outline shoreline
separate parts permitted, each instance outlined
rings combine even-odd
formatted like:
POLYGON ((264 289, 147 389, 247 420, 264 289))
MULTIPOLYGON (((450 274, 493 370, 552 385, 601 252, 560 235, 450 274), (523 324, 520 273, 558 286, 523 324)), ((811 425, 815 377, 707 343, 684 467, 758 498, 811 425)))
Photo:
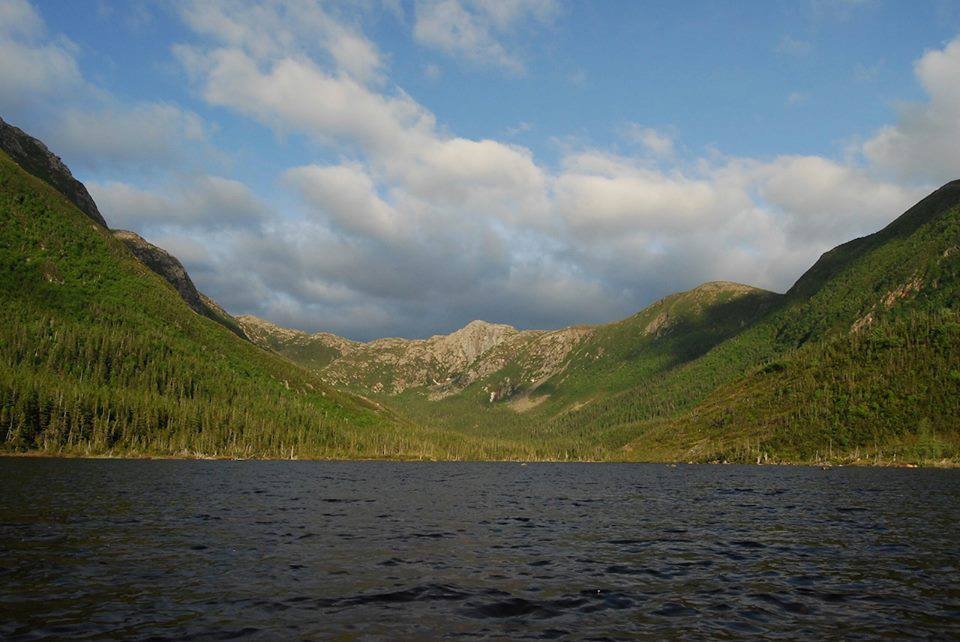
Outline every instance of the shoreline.
POLYGON ((510 463, 523 465, 532 464, 634 464, 657 465, 668 467, 696 466, 802 467, 828 469, 833 468, 923 469, 960 469, 960 461, 945 459, 930 461, 883 461, 879 462, 863 460, 828 462, 725 462, 710 461, 705 462, 657 460, 573 459, 446 459, 403 457, 358 457, 354 458, 316 457, 291 458, 269 457, 237 457, 201 454, 114 454, 54 453, 39 451, 0 451, 0 458, 21 459, 73 459, 96 460, 161 461, 215 461, 219 462, 240 461, 275 462, 386 462, 409 463, 510 463))

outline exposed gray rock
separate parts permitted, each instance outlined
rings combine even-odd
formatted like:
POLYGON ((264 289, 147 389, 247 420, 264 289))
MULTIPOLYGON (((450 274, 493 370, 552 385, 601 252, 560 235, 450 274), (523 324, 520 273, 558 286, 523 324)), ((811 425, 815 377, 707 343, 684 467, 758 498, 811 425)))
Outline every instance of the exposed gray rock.
POLYGON ((172 285, 191 309, 198 313, 206 316, 208 312, 202 301, 200 294, 194 285, 182 263, 175 257, 164 250, 152 244, 133 232, 121 230, 114 230, 113 235, 124 243, 139 260, 151 270, 162 277, 172 285))
POLYGON ((52 153, 42 142, 19 129, 7 123, 0 117, 0 148, 27 172, 43 180, 55 188, 91 219, 103 227, 108 227, 94 201, 83 184, 74 178, 69 170, 59 157, 52 153))

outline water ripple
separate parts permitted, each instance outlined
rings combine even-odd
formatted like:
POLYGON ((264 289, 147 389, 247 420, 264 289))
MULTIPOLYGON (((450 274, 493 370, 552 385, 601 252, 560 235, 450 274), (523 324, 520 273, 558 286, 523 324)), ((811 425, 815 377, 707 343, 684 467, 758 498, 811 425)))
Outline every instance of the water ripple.
POLYGON ((960 637, 960 521, 960 471, 829 469, 721 466, 448 464, 300 462, 150 462, 0 459, 0 552, 0 639, 20 640, 98 637, 135 640, 222 639, 398 639, 467 638, 556 639, 717 638, 960 637))

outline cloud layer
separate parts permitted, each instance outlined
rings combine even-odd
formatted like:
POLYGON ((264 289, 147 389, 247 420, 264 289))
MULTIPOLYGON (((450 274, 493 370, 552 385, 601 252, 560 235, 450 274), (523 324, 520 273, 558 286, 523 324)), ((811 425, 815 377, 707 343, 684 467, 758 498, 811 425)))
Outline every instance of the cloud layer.
MULTIPOLYGON (((201 171, 187 178, 173 170, 146 186, 124 181, 99 181, 90 188, 108 222, 136 230, 182 258, 199 287, 235 313, 251 313, 303 329, 331 331, 354 338, 448 332, 476 317, 533 328, 608 321, 630 314, 658 297, 714 278, 738 281, 783 291, 827 248, 885 225, 937 183, 960 174, 960 159, 952 145, 960 133, 960 39, 920 57, 915 71, 930 100, 901 108, 898 119, 839 160, 819 156, 731 157, 715 152, 692 158, 683 156, 682 132, 636 123, 623 124, 617 149, 571 146, 550 166, 525 147, 490 138, 472 140, 449 131, 431 110, 389 80, 390 60, 363 33, 359 20, 338 14, 338 4, 203 2, 176 5, 192 36, 171 49, 199 98, 211 108, 256 122, 283 138, 303 135, 317 152, 310 161, 265 167, 273 186, 269 198, 232 179, 201 171)), ((210 146, 210 125, 179 105, 152 102, 130 103, 108 97, 87 105, 66 105, 54 141, 108 162, 162 166, 189 145, 210 146)), ((558 14, 553 2, 473 2, 446 0, 417 3, 411 36, 422 45, 466 61, 523 73, 523 59, 509 47, 510 35, 546 24, 558 14)), ((48 35, 37 15, 21 1, 0 0, 0 23, 11 35, 0 46, 26 48, 43 70, 33 88, 0 61, 0 82, 40 96, 62 83, 86 86, 69 46, 48 35)))

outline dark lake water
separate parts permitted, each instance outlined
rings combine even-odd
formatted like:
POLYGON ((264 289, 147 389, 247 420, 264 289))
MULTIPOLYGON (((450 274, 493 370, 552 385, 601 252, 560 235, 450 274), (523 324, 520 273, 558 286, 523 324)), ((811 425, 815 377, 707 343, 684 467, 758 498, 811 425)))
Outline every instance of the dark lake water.
POLYGON ((81 637, 125 639, 427 639, 449 637, 608 639, 638 638, 960 637, 960 471, 600 464, 241 462, 0 459, 0 639, 31 639, 81 637))

